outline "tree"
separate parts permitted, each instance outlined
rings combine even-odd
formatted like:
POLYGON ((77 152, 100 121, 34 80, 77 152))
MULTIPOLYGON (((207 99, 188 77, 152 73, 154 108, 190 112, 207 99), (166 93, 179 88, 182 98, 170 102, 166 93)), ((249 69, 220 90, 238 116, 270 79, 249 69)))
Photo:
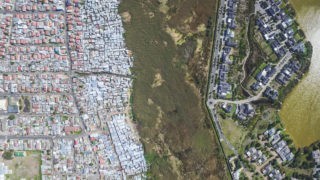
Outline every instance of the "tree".
POLYGON ((308 169, 309 167, 309 163, 305 162, 302 163, 302 168, 304 169, 308 169))
POLYGON ((293 167, 300 167, 302 163, 301 159, 298 157, 296 157, 291 165, 293 167))
POLYGON ((9 115, 8 119, 10 120, 14 120, 15 119, 15 115, 9 115))
POLYGON ((236 159, 235 162, 235 167, 236 165, 235 169, 240 169, 241 167, 241 163, 239 159, 236 159))
POLYGON ((2 155, 2 156, 5 160, 9 160, 13 159, 13 151, 5 151, 2 155))
POLYGON ((293 143, 293 140, 289 138, 288 137, 287 142, 289 145, 293 143))

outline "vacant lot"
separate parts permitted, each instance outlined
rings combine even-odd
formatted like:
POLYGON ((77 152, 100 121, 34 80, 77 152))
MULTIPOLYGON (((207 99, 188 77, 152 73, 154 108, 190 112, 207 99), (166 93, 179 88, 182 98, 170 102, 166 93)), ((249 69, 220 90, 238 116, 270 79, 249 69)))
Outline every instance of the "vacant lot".
POLYGON ((211 25, 214 18, 216 3, 211 0, 191 0, 169 1, 163 0, 159 1, 151 0, 123 0, 120 9, 121 13, 130 14, 130 21, 126 20, 125 26, 127 46, 132 50, 135 59, 133 71, 135 76, 132 101, 134 118, 137 122, 140 135, 146 151, 146 158, 150 165, 148 176, 155 179, 224 179, 226 174, 224 162, 213 131, 211 123, 203 108, 203 98, 200 92, 204 92, 210 51, 211 33, 208 29, 212 29, 211 25))
POLYGON ((21 178, 28 179, 41 179, 40 176, 40 152, 37 152, 29 151, 25 157, 15 157, 14 159, 10 160, 5 160, 2 158, 0 158, 0 162, 3 162, 11 171, 12 169, 12 174, 7 176, 8 179, 23 179, 21 178))
POLYGON ((241 149, 242 144, 248 132, 240 125, 235 121, 230 118, 226 119, 218 118, 222 120, 220 120, 221 127, 223 132, 226 137, 230 142, 230 143, 238 149, 241 149))

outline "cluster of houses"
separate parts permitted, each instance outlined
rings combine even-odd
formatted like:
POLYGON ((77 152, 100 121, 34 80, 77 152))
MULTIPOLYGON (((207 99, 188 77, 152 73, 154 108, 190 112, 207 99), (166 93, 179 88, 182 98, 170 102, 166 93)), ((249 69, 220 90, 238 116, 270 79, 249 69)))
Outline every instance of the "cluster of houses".
POLYGON ((116 74, 126 75, 130 74, 130 68, 132 65, 133 60, 130 55, 130 51, 126 49, 123 35, 124 31, 120 15, 118 14, 117 5, 118 2, 114 1, 104 1, 95 0, 91 1, 86 1, 84 6, 80 6, 80 8, 74 3, 70 1, 67 7, 67 15, 70 14, 69 19, 67 19, 69 42, 72 65, 72 69, 85 72, 108 72, 116 74), (72 7, 68 13, 68 7, 72 7))
POLYGON ((1 0, 0 3, 0 10, 10 11, 14 9, 15 0, 1 0))
POLYGON ((9 93, 13 94, 20 93, 58 93, 56 94, 63 93, 70 93, 71 89, 71 81, 68 75, 62 74, 21 74, 13 73, 15 74, 4 74, 0 75, 0 92, 3 93, 9 93))
POLYGON ((42 157, 45 162, 41 164, 42 177, 47 177, 51 178, 71 175, 72 178, 76 177, 81 178, 85 177, 90 178, 95 178, 99 173, 101 178, 114 179, 123 179, 129 175, 136 175, 137 171, 135 168, 139 169, 141 167, 146 168, 146 164, 143 155, 143 150, 141 155, 141 146, 134 147, 128 145, 125 141, 133 138, 128 133, 125 137, 121 137, 126 134, 123 130, 124 123, 115 124, 119 122, 113 122, 115 127, 108 132, 102 134, 98 133, 93 133, 88 136, 90 137, 78 137, 74 139, 63 139, 53 140, 52 145, 53 149, 48 153, 43 154, 42 157), (120 134, 118 135, 114 128, 120 128, 120 134), (116 142, 114 142, 113 138, 117 138, 116 142), (117 153, 122 153, 119 157, 117 153), (119 140, 120 137, 125 138, 119 140), (49 167, 53 165, 53 169, 49 167))
POLYGON ((107 130, 104 134, 96 133, 89 134, 89 137, 84 136, 80 136, 73 139, 68 138, 50 139, 27 139, 23 140, 19 139, 12 139, 8 140, 2 139, 0 141, 0 149, 5 150, 11 150, 24 153, 24 151, 36 150, 41 152, 41 175, 43 179, 54 178, 58 179, 63 177, 76 178, 96 178, 99 173, 101 178, 116 179, 122 179, 129 175, 136 175, 136 171, 135 168, 146 168, 146 164, 143 155, 142 145, 138 145, 134 147, 127 144, 130 143, 134 143, 133 136, 127 133, 128 128, 124 122, 120 122, 121 114, 113 119, 111 126, 114 126, 109 133, 107 130), (120 132, 118 136, 116 129, 120 128, 120 132), (113 138, 119 138, 115 144, 113 138), (130 142, 124 142, 130 138, 130 142), (115 146, 117 153, 115 153, 114 147, 115 146), (121 157, 116 154, 121 153, 121 157))
POLYGON ((56 135, 61 136, 80 133, 82 130, 80 126, 80 121, 79 117, 75 116, 58 115, 50 116, 20 116, 16 115, 14 119, 8 119, 8 116, 1 116, 0 119, 1 135, 16 135, 25 136, 34 135, 32 136, 41 135, 52 135, 52 136, 56 135))
POLYGON ((118 179, 121 179, 121 167, 119 164, 116 154, 112 150, 112 145, 110 137, 108 135, 98 134, 91 134, 90 137, 80 137, 73 139, 64 139, 54 140, 53 143, 52 157, 53 167, 53 173, 49 173, 45 175, 50 178, 58 179, 62 177, 67 178, 75 178, 80 179, 85 177, 89 179, 96 178, 99 173, 101 178, 104 177, 102 172, 107 171, 110 173, 118 175, 119 176, 106 176, 109 177, 118 177, 118 179))
POLYGON ((73 100, 73 99, 72 95, 41 95, 37 96, 31 96, 30 98, 30 102, 31 106, 30 109, 32 113, 39 114, 76 114, 79 112, 78 111, 73 100))
POLYGON ((91 134, 89 139, 91 144, 93 148, 93 152, 97 154, 97 158, 98 162, 97 163, 99 167, 99 173, 106 177, 110 177, 110 179, 121 179, 121 178, 123 174, 119 158, 114 149, 113 144, 110 133, 106 133, 108 134, 91 134))
POLYGON ((63 11, 64 9, 64 0, 1 0, 0 3, 0 10, 6 12, 14 11, 21 12, 33 12, 38 11, 36 12, 56 11, 63 11))
POLYGON ((285 178, 285 174, 281 174, 280 170, 275 167, 272 166, 272 164, 267 164, 266 166, 261 169, 261 171, 263 175, 268 177, 268 179, 279 180, 281 180, 285 178))
POLYGON ((67 49, 66 46, 55 45, 57 46, 50 45, 36 46, 32 45, 30 46, 9 46, 6 51, 4 55, 4 59, 0 63, 0 72, 6 73, 7 72, 65 72, 70 69, 70 65, 66 51, 67 49))
POLYGON ((147 168, 143 153, 143 149, 133 128, 130 124, 129 110, 129 91, 133 80, 124 76, 130 74, 130 69, 133 60, 125 46, 123 35, 124 31, 121 19, 117 11, 119 2, 115 0, 109 1, 102 1, 94 0, 92 1, 85 1, 85 6, 80 6, 72 0, 67 3, 67 15, 72 14, 71 18, 75 19, 81 16, 83 21, 74 20, 71 25, 68 21, 67 26, 72 25, 74 28, 68 28, 69 41, 72 66, 72 69, 82 72, 106 72, 119 75, 109 75, 97 74, 73 78, 72 82, 75 89, 75 98, 81 113, 81 117, 87 130, 90 131, 101 128, 109 129, 111 136, 99 137, 91 137, 90 140, 97 139, 101 144, 96 145, 99 149, 101 160, 99 160, 100 173, 108 177, 112 177, 116 178, 120 176, 136 175, 145 172, 147 168), (78 44, 83 44, 78 48, 78 44))
POLYGON ((266 139, 268 139, 272 146, 274 151, 277 153, 282 161, 282 162, 291 161, 294 159, 294 154, 292 153, 285 140, 283 140, 280 134, 280 131, 276 131, 275 128, 271 128, 264 132, 264 135, 266 139))
POLYGON ((257 91, 263 87, 261 86, 267 85, 267 84, 270 80, 270 78, 276 73, 276 69, 271 65, 270 64, 266 65, 262 71, 258 72, 258 73, 255 78, 256 79, 256 83, 255 81, 251 86, 251 88, 253 91, 257 91))
POLYGON ((74 139, 63 139, 53 140, 52 145, 53 149, 41 154, 42 160, 41 170, 42 178, 54 178, 58 179, 63 177, 66 178, 75 178, 79 179, 84 178, 96 178, 98 174, 102 178, 119 179, 123 179, 124 172, 122 168, 118 157, 114 150, 111 138, 108 133, 102 134, 93 133, 86 137, 78 137, 74 139))
POLYGON ((116 114, 111 117, 111 121, 107 122, 110 132, 111 137, 117 153, 119 157, 120 162, 125 174, 131 176, 137 174, 141 174, 147 170, 147 166, 146 162, 144 158, 144 153, 142 145, 139 142, 139 138, 134 133, 130 127, 127 121, 130 121, 126 114, 116 114))
POLYGON ((94 76, 88 76, 74 79, 73 81, 76 86, 76 98, 82 112, 83 112, 82 117, 86 127, 89 130, 93 130, 100 126, 109 129, 116 152, 119 157, 121 166, 127 175, 139 174, 146 171, 146 163, 143 154, 143 149, 137 138, 134 138, 134 132, 128 124, 130 120, 129 115, 125 112, 128 107, 128 94, 131 81, 129 78, 109 75, 96 75, 94 76))
POLYGON ((305 49, 304 42, 295 38, 294 36, 296 32, 295 31, 292 26, 295 21, 288 15, 287 15, 284 9, 281 9, 282 0, 267 0, 261 1, 257 1, 261 7, 258 8, 259 16, 257 19, 256 23, 258 27, 260 32, 264 38, 269 44, 276 55, 280 58, 284 57, 288 51, 295 52, 304 52, 305 49))
POLYGON ((73 173, 74 163, 74 158, 73 141, 71 140, 66 139, 63 139, 59 140, 53 141, 53 150, 52 154, 53 162, 53 170, 55 173, 64 174, 71 174, 73 173))
POLYGON ((277 162, 289 162, 293 160, 294 159, 294 155, 291 151, 285 140, 284 141, 281 135, 279 130, 278 132, 274 127, 265 131, 261 137, 258 138, 263 142, 261 143, 269 142, 271 145, 271 147, 266 147, 266 150, 271 153, 268 156, 263 153, 259 148, 254 147, 250 147, 245 153, 246 156, 251 163, 256 163, 257 169, 261 174, 269 179, 271 179, 280 180, 285 178, 285 174, 282 174, 279 169, 278 169, 274 163, 277 162))
POLYGON ((93 133, 88 136, 90 137, 78 137, 74 139, 61 139, 53 140, 52 145, 53 149, 48 153, 42 154, 42 163, 41 168, 42 174, 42 178, 56 178, 58 179, 63 177, 66 178, 75 178, 80 179, 85 177, 89 179, 99 176, 102 178, 119 179, 123 179, 124 171, 122 168, 118 157, 114 150, 112 140, 109 134, 107 132, 103 134, 97 133, 93 133))
POLYGON ((313 170, 313 176, 316 178, 320 178, 320 151, 318 148, 316 151, 315 149, 312 153, 312 156, 315 162, 315 166, 313 170))
POLYGON ((263 95, 273 101, 277 100, 279 95, 278 91, 270 87, 267 87, 265 91, 264 90, 263 95))
POLYGON ((5 47, 9 41, 10 37, 9 35, 10 33, 12 19, 12 15, 0 15, 0 21, 1 19, 0 26, 0 58, 3 58, 5 54, 5 47))
POLYGON ((98 173, 99 169, 98 163, 97 162, 99 158, 94 154, 99 152, 93 147, 89 138, 85 137, 79 137, 75 139, 74 139, 73 143, 74 155, 74 159, 75 165, 74 163, 75 168, 74 170, 76 175, 96 174, 98 173))
POLYGON ((217 96, 220 98, 226 98, 232 94, 232 88, 231 84, 227 82, 228 78, 229 68, 230 63, 231 65, 231 59, 230 61, 229 57, 232 52, 232 49, 237 47, 237 44, 234 39, 235 35, 236 23, 235 17, 236 19, 236 15, 238 4, 238 0, 227 0, 226 2, 223 21, 224 21, 226 25, 226 29, 224 31, 222 42, 222 51, 220 57, 220 62, 218 67, 219 73, 219 81, 217 89, 217 96))
POLYGON ((86 124, 88 129, 91 130, 95 127, 100 126, 100 121, 105 121, 102 119, 95 121, 94 120, 97 113, 106 113, 106 116, 110 115, 115 112, 117 113, 124 112, 128 105, 129 97, 129 89, 131 85, 131 81, 129 78, 117 76, 109 75, 91 75, 93 76, 78 77, 73 79, 75 91, 76 100, 79 106, 81 112, 83 112, 83 118, 86 124))
POLYGON ((94 150, 91 145, 87 137, 80 137, 73 140, 71 139, 65 139, 53 140, 52 159, 52 166, 53 166, 47 174, 42 174, 42 177, 47 176, 45 177, 57 179, 64 177, 67 178, 70 176, 74 178, 75 177, 79 178, 80 177, 85 177, 90 178, 90 175, 97 173, 99 169, 97 165, 97 158, 94 154, 94 150))
POLYGON ((301 67, 301 65, 298 61, 294 60, 291 60, 283 67, 281 71, 276 77, 276 82, 277 82, 281 85, 286 85, 290 80, 292 76, 298 72, 301 67))
POLYGON ((65 94, 61 95, 57 94, 48 94, 38 95, 34 94, 36 95, 20 96, 11 96, 7 98, 2 99, 6 105, 0 108, 1 111, 4 111, 8 113, 19 113, 19 115, 37 114, 38 115, 44 114, 48 115, 53 114, 77 114, 78 112, 72 97, 71 95, 65 94), (22 110, 23 107, 27 107, 22 110), (27 102, 23 101, 26 100, 27 102))
POLYGON ((97 160, 92 148, 90 142, 87 137, 78 137, 73 140, 71 139, 62 139, 48 140, 51 144, 50 149, 45 150, 41 152, 41 173, 42 179, 48 179, 55 178, 53 179, 68 178, 74 178, 85 177, 90 178, 90 175, 97 174, 99 169, 96 162, 97 160))
POLYGON ((5 150, 23 151, 30 150, 50 150, 51 148, 51 143, 49 140, 43 139, 11 139, 7 140, 5 139, 1 139, 0 142, 0 149, 5 150))
POLYGON ((131 122, 129 102, 132 81, 129 76, 133 60, 130 53, 126 48, 123 36, 124 30, 122 26, 122 22, 117 10, 120 2, 116 0, 102 1, 96 0, 82 1, 80 5, 79 0, 14 0, 1 0, 0 5, 0 18, 4 21, 0 22, 0 56, 3 60, 0 64, 0 93, 2 93, 0 100, 0 135, 6 135, 18 138, 0 141, 0 149, 18 151, 41 150, 41 173, 43 179, 80 178, 89 178, 124 179, 129 176, 142 175, 147 169, 143 148, 135 129, 131 122), (33 138, 19 138, 28 136, 33 138))
POLYGON ((262 165, 263 163, 267 161, 267 159, 266 155, 263 154, 261 150, 257 150, 255 147, 251 147, 246 153, 247 157, 251 162, 255 162, 259 164, 257 165, 262 165))
POLYGON ((6 166, 3 162, 1 163, 0 164, 0 179, 5 179, 6 175, 12 174, 14 172, 7 167, 9 166, 6 166))
POLYGON ((52 150, 47 150, 45 151, 41 151, 41 167, 40 167, 42 179, 49 179, 47 178, 51 177, 53 170, 52 152, 52 150))
POLYGON ((65 9, 64 2, 66 1, 62 0, 15 0, 14 9, 15 11, 20 12, 32 12, 37 11, 41 12, 52 11, 64 11, 65 9))
POLYGON ((237 118, 241 120, 245 120, 249 118, 252 118, 254 116, 255 112, 255 110, 253 106, 249 103, 245 103, 243 104, 239 104, 237 105, 236 114, 237 118))
POLYGON ((256 169, 264 176, 269 179, 277 180, 281 180, 285 178, 285 174, 282 174, 279 169, 278 169, 272 165, 271 161, 275 161, 272 156, 268 158, 265 154, 263 154, 261 150, 257 150, 255 147, 251 147, 245 152, 246 156, 250 162, 251 163, 256 163, 256 169))
MULTIPOLYGON (((237 104, 236 106, 235 113, 236 117, 240 120, 245 120, 251 118, 255 115, 255 110, 252 104, 248 103, 245 103, 241 104, 237 104)), ((227 113, 231 113, 233 109, 234 108, 232 104, 224 103, 222 105, 221 103, 221 108, 227 113)))
POLYGON ((78 0, 70 0, 66 1, 66 18, 67 32, 68 40, 67 42, 69 50, 70 55, 71 67, 74 70, 81 70, 80 67, 85 65, 81 62, 83 62, 84 55, 84 52, 83 33, 87 31, 89 31, 89 29, 85 28, 84 23, 83 17, 81 17, 84 10, 79 8, 81 7, 80 6, 78 0))
POLYGON ((63 14, 56 14, 38 13, 28 14, 22 13, 18 13, 13 15, 11 32, 10 44, 15 45, 19 45, 36 44, 36 45, 52 43, 63 44, 65 43, 65 23, 63 14))

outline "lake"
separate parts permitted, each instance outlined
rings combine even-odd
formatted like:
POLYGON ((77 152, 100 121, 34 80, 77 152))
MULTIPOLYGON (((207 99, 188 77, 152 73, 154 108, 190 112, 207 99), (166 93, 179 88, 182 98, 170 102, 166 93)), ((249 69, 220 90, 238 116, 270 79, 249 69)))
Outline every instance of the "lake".
POLYGON ((284 101, 280 114, 282 120, 288 133, 290 134, 296 146, 299 147, 307 146, 320 139, 320 40, 320 0, 289 0, 294 7, 297 13, 297 19, 300 25, 306 34, 307 38, 313 44, 313 56, 309 72, 303 79, 294 89, 284 101))

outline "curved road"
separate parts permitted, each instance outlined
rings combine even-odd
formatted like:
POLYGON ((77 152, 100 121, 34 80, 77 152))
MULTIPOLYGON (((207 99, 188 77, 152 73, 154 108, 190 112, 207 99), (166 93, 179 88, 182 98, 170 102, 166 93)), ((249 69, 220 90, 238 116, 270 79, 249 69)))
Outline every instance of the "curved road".
POLYGON ((263 95, 263 93, 266 89, 276 77, 281 70, 284 66, 284 65, 288 63, 288 62, 292 57, 291 53, 289 52, 286 53, 286 54, 279 62, 275 67, 276 71, 275 72, 270 78, 270 79, 267 84, 263 86, 263 87, 257 95, 246 99, 233 101, 231 100, 218 99, 210 98, 208 99, 209 107, 213 109, 215 104, 220 102, 224 103, 239 104, 249 103, 253 101, 259 100, 263 95))
POLYGON ((214 97, 214 93, 212 93, 216 91, 216 84, 215 80, 218 72, 217 70, 217 66, 219 59, 221 43, 221 30, 224 13, 224 8, 226 4, 225 0, 220 0, 220 5, 218 9, 218 14, 216 26, 215 31, 215 37, 213 47, 213 52, 210 72, 209 76, 208 89, 208 94, 206 103, 216 128, 220 142, 224 141, 230 150, 232 150, 235 155, 238 156, 238 151, 234 147, 224 135, 216 113, 215 104, 220 103, 240 104, 249 103, 258 100, 263 97, 263 93, 266 89, 273 81, 284 66, 292 57, 291 53, 287 52, 285 56, 281 58, 279 62, 275 67, 275 72, 270 79, 266 85, 264 85, 258 94, 254 96, 242 100, 238 100, 232 101, 233 100, 215 99, 214 97))

